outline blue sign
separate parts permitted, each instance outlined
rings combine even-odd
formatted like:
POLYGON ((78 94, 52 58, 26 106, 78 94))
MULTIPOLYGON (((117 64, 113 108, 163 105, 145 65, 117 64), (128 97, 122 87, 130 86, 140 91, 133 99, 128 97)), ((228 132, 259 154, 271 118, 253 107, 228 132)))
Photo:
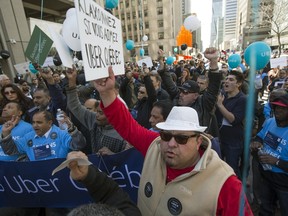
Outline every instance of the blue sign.
MULTIPOLYGON (((73 208, 82 204, 93 202, 87 190, 82 184, 77 182, 70 178, 68 168, 61 171, 52 176, 52 171, 66 159, 52 159, 52 160, 28 162, 12 162, 0 161, 0 207, 48 207, 53 208, 62 207, 73 208)), ((89 160, 102 171, 107 173, 112 178, 126 191, 134 202, 137 203, 137 196, 139 184, 143 163, 143 157, 140 152, 133 148, 114 155, 106 156, 90 155, 89 160)))

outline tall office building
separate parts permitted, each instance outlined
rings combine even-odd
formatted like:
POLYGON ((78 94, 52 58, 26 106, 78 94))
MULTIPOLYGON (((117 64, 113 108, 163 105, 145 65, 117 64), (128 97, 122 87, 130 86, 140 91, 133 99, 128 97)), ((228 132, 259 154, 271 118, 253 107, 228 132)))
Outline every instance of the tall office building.
MULTIPOLYGON (((239 50, 244 50, 247 46, 253 42, 257 41, 261 41, 268 37, 271 30, 271 25, 263 25, 263 20, 265 20, 265 16, 264 14, 259 12, 258 10, 259 8, 259 4, 263 3, 265 1, 267 2, 267 0, 251 1, 252 0, 241 0, 243 1, 239 1, 239 3, 237 13, 237 28, 236 32, 237 48, 239 50)), ((271 0, 268 0, 268 2, 271 6, 271 0)))
POLYGON ((226 0, 224 16, 224 48, 226 49, 230 49, 232 45, 233 41, 237 40, 236 39, 236 26, 237 8, 237 0, 226 0))
POLYGON ((217 25, 218 21, 219 18, 223 17, 222 13, 223 5, 223 0, 212 0, 212 14, 211 31, 210 42, 210 46, 219 47, 218 40, 216 40, 218 34, 218 39, 219 37, 218 33, 219 34, 217 25))
POLYGON ((118 7, 112 13, 121 20, 122 26, 123 40, 124 42, 129 39, 135 41, 135 49, 123 53, 126 60, 132 60, 139 57, 139 53, 142 46, 145 51, 145 55, 149 55, 153 59, 157 58, 157 52, 159 48, 164 50, 166 55, 173 53, 172 48, 176 43, 176 37, 183 22, 183 4, 185 8, 185 2, 181 1, 159 0, 120 0, 118 7), (148 41, 143 41, 142 39, 144 35, 148 36, 148 41))

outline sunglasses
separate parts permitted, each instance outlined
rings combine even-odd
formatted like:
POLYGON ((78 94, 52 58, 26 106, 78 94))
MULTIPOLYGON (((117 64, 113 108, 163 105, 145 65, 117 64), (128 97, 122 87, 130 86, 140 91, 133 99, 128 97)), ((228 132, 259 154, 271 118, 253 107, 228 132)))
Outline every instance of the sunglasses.
POLYGON ((175 140, 178 144, 184 145, 185 144, 186 144, 189 138, 197 137, 200 134, 194 134, 189 136, 185 135, 174 135, 171 133, 163 131, 160 131, 160 136, 163 141, 167 142, 171 140, 173 136, 175 140))
POLYGON ((17 93, 14 91, 8 91, 3 93, 6 95, 13 94, 17 93))

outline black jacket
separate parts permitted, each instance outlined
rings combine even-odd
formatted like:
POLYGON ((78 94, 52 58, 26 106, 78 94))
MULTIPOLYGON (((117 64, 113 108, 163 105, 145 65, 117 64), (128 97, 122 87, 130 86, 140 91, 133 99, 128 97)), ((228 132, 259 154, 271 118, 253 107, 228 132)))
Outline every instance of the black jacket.
POLYGON ((137 206, 131 200, 127 193, 121 188, 118 185, 114 180, 108 177, 105 173, 101 172, 95 167, 92 165, 90 165, 87 177, 82 181, 81 181, 85 186, 88 190, 89 193, 96 203, 100 202, 114 207, 118 209, 128 216, 140 216, 141 213, 137 206))
MULTIPOLYGON (((196 99, 196 100, 190 107, 194 108, 197 111, 199 119, 199 124, 202 126, 206 126, 209 128, 205 131, 215 137, 219 137, 219 131, 218 127, 217 120, 214 113, 215 111, 215 105, 217 101, 217 97, 219 93, 222 78, 222 73, 214 72, 208 72, 209 83, 206 91, 196 99)), ((180 91, 176 85, 173 81, 171 76, 169 72, 165 70, 161 71, 158 71, 162 78, 163 83, 165 86, 167 91, 170 95, 170 97, 174 100, 174 104, 177 105, 180 91)))

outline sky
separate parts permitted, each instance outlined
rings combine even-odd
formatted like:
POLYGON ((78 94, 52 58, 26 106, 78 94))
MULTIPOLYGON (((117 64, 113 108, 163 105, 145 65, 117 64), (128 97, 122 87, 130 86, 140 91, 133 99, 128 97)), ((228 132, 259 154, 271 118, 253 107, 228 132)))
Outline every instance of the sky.
POLYGON ((201 22, 201 36, 203 43, 203 49, 208 48, 210 44, 210 36, 211 28, 212 8, 212 0, 191 0, 191 7, 192 13, 197 13, 197 16, 198 18, 201 22))

